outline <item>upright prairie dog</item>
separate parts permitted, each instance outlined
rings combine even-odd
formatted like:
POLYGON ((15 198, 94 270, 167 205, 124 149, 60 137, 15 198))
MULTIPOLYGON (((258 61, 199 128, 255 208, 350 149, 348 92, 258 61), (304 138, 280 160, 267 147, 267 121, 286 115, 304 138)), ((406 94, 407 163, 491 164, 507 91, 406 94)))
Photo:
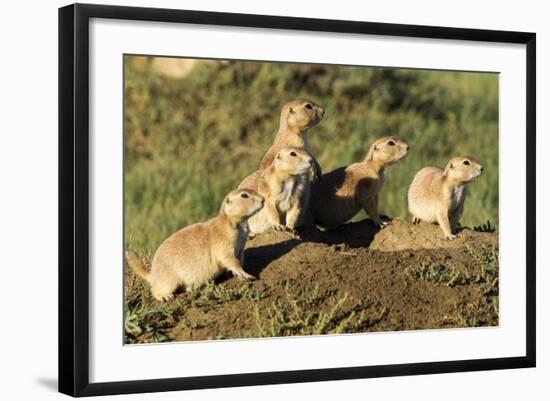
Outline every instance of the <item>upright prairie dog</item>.
POLYGON ((316 223, 329 229, 334 228, 347 222, 363 208, 377 227, 382 227, 387 224, 382 221, 378 213, 378 194, 384 182, 385 169, 403 159, 408 153, 409 145, 395 136, 388 136, 377 140, 371 146, 364 161, 339 168, 323 175, 321 181, 313 184, 310 206, 310 218, 316 223))
POLYGON ((256 171, 241 182, 238 188, 248 188, 256 191, 265 198, 264 208, 248 220, 249 234, 252 237, 261 233, 272 227, 283 230, 287 227, 292 230, 297 226, 301 214, 307 207, 310 191, 310 182, 307 177, 313 168, 313 158, 303 149, 288 147, 279 151, 268 168, 256 171))
POLYGON ((413 216, 413 223, 420 221, 431 223, 438 223, 442 230, 446 239, 451 240, 456 238, 455 233, 464 209, 464 203, 467 193, 467 185, 481 175, 483 168, 479 161, 472 157, 465 156, 461 157, 455 157, 450 160, 444 170, 436 167, 425 167, 416 174, 408 190, 408 204, 409 210, 413 216))
POLYGON ((199 287, 213 279, 224 270, 228 270, 240 279, 249 280, 255 278, 243 270, 243 256, 245 243, 248 235, 247 220, 261 209, 264 203, 263 197, 256 192, 251 190, 238 189, 228 194, 223 201, 218 215, 207 222, 194 224, 177 231, 162 243, 154 255, 150 272, 146 271, 140 260, 132 253, 126 251, 126 258, 129 265, 139 275, 151 284, 152 295, 158 300, 170 300, 174 298, 173 292, 182 285, 188 290, 199 287))
MULTIPOLYGON (((259 169, 263 169, 268 168, 279 151, 285 148, 291 147, 303 149, 309 152, 307 132, 321 121, 325 113, 323 108, 319 105, 307 99, 295 99, 284 104, 281 111, 279 129, 273 144, 269 149, 260 162, 259 169)), ((315 174, 319 176, 321 174, 321 170, 317 162, 314 159, 315 167, 315 174)))

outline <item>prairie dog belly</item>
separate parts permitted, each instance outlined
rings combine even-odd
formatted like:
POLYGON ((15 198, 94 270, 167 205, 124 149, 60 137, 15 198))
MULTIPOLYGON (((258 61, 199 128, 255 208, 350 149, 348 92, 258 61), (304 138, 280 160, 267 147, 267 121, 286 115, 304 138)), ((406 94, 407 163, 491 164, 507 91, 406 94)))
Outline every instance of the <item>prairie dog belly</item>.
POLYGON ((456 187, 452 194, 451 198, 451 202, 449 212, 453 212, 463 204, 467 193, 467 188, 465 185, 461 185, 456 187))
MULTIPOLYGON (((267 202, 273 202, 275 207, 279 214, 279 219, 278 224, 281 223, 281 219, 296 202, 295 195, 297 181, 296 177, 292 177, 292 178, 285 180, 281 185, 279 194, 273 198, 267 199, 267 202)), ((265 207, 248 220, 248 227, 247 236, 253 237, 266 231, 272 227, 272 222, 270 221, 269 214, 266 207, 265 207)))
POLYGON ((284 214, 294 205, 297 200, 297 191, 299 188, 299 177, 293 177, 290 179, 285 181, 282 185, 281 192, 277 198, 276 204, 278 211, 284 214))
POLYGON ((253 237, 267 230, 272 226, 269 220, 268 214, 264 208, 257 213, 248 220, 248 225, 247 236, 253 237))
POLYGON ((235 252, 234 250, 235 257, 239 258, 240 253, 241 253, 244 248, 250 231, 248 222, 245 222, 238 225, 238 232, 237 239, 235 247, 235 252))

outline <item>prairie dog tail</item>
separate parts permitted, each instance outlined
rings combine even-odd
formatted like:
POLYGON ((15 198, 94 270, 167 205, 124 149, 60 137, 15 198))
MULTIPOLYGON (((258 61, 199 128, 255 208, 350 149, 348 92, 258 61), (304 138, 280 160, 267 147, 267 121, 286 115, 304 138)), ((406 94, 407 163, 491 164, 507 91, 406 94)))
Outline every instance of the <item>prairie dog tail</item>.
POLYGON ((129 251, 126 251, 125 254, 126 261, 131 268, 132 268, 134 272, 145 280, 149 282, 149 278, 150 274, 148 271, 146 271, 142 262, 135 254, 129 251))

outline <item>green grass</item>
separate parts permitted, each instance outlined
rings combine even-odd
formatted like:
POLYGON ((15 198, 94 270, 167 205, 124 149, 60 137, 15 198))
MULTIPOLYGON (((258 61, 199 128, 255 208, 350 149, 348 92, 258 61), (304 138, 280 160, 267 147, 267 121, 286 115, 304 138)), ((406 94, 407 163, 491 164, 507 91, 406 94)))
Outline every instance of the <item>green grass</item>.
POLYGON ((467 243, 465 250, 471 256, 473 263, 468 271, 458 269, 452 266, 425 263, 420 266, 408 266, 405 271, 408 276, 414 279, 428 282, 435 285, 442 285, 450 287, 475 284, 478 286, 481 297, 478 302, 457 306, 458 311, 456 317, 450 319, 464 327, 478 327, 492 324, 493 319, 487 319, 487 309, 482 303, 490 305, 490 313, 498 322, 499 310, 499 262, 498 249, 493 246, 483 245, 475 249, 467 243))
MULTIPOLYGON (((186 313, 189 309, 195 309, 207 313, 242 299, 247 301, 256 302, 260 301, 268 296, 267 291, 255 289, 250 283, 244 283, 238 286, 229 286, 225 284, 217 284, 209 282, 201 288, 179 296, 173 302, 158 302, 146 297, 141 300, 135 298, 131 301, 126 300, 124 306, 125 315, 124 324, 125 340, 127 344, 169 341, 168 332, 177 326, 182 324, 192 329, 197 329, 197 323, 187 318, 186 313)), ((243 333, 243 337, 259 336, 257 333, 243 333)))
POLYGON ((217 308, 228 302, 236 301, 243 298, 249 301, 258 301, 266 297, 266 293, 254 290, 246 284, 244 284, 236 288, 230 288, 223 286, 217 286, 212 282, 210 282, 195 293, 198 295, 191 301, 189 306, 198 308, 206 312, 217 308))
POLYGON ((154 306, 145 306, 140 303, 131 304, 127 300, 124 305, 125 317, 124 325, 125 337, 125 342, 129 344, 147 342, 164 342, 169 340, 165 332, 173 327, 175 323, 174 316, 174 312, 168 305, 159 303, 154 306))
POLYGON ((470 245, 466 244, 466 250, 474 262, 471 270, 466 271, 442 264, 436 264, 424 263, 419 266, 408 266, 405 271, 409 277, 439 285, 445 285, 451 287, 458 285, 476 284, 480 284, 480 289, 483 295, 494 295, 498 294, 499 273, 499 266, 498 249, 495 247, 484 245, 475 250, 470 245))
POLYGON ((354 299, 346 293, 339 295, 334 291, 321 291, 317 285, 305 297, 293 292, 291 286, 288 282, 280 284, 284 287, 283 295, 261 305, 260 301, 270 297, 266 291, 256 289, 249 283, 244 283, 238 286, 230 286, 226 283, 215 285, 212 281, 199 290, 191 292, 179 297, 171 303, 154 302, 144 305, 141 301, 125 302, 125 340, 127 344, 171 341, 167 334, 177 326, 184 326, 191 330, 204 328, 204 321, 198 322, 186 315, 191 309, 206 314, 241 300, 253 302, 253 306, 244 313, 254 319, 255 327, 235 333, 218 333, 211 339, 238 338, 253 338, 278 336, 336 334, 357 332, 375 325, 385 318, 388 309, 383 307, 373 312, 367 313, 367 308, 372 305, 354 299))
MULTIPOLYGON (((221 199, 258 166, 259 161, 272 142, 278 126, 281 103, 296 97, 308 97, 325 107, 326 115, 323 121, 310 132, 310 143, 313 153, 325 171, 363 159, 371 143, 379 137, 394 134, 409 142, 411 147, 409 156, 399 164, 390 168, 380 198, 380 213, 407 219, 406 191, 416 171, 427 165, 444 167, 450 157, 471 153, 485 165, 485 174, 472 184, 462 222, 464 226, 477 227, 489 221, 498 229, 498 74, 425 71, 417 70, 237 62, 200 62, 185 79, 169 79, 156 74, 150 58, 125 58, 125 246, 141 255, 151 255, 163 239, 181 227, 210 218, 217 213, 221 199)), ((365 218, 363 213, 355 219, 365 218)))
POLYGON ((267 310, 261 310, 257 305, 254 312, 256 324, 256 337, 271 337, 295 335, 309 335, 338 334, 357 331, 362 328, 369 327, 378 321, 387 312, 385 308, 375 320, 366 315, 364 306, 353 302, 347 293, 337 298, 330 293, 321 293, 317 285, 305 299, 291 293, 288 283, 285 287, 285 296, 275 300, 267 310), (328 303, 328 309, 319 312, 319 306, 324 303, 328 303), (343 306, 351 302, 355 304, 355 308, 347 308, 343 306))

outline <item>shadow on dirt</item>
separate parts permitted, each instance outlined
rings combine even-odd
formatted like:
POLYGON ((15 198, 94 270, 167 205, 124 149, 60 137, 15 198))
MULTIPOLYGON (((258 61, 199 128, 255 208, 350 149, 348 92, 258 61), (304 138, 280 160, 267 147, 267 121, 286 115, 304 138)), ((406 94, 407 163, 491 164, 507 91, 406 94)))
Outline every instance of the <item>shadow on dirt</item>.
POLYGON ((369 218, 361 221, 346 224, 334 229, 323 231, 311 226, 302 228, 300 231, 301 236, 304 241, 309 242, 323 243, 329 245, 344 244, 351 248, 364 248, 369 247, 375 236, 380 230, 369 218))
POLYGON ((282 257, 302 242, 297 239, 291 239, 280 242, 247 249, 245 251, 244 257, 248 272, 258 278, 260 272, 272 262, 282 257))

